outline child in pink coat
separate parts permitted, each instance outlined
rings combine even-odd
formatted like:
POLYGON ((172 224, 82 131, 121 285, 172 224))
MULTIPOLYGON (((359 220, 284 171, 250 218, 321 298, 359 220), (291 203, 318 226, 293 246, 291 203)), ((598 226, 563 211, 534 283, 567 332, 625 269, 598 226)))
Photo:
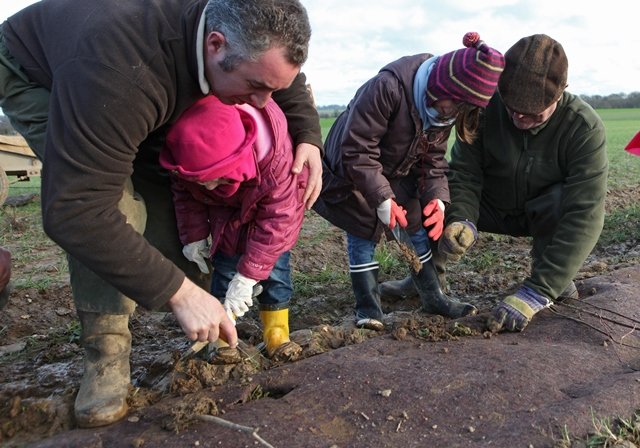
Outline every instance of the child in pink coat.
POLYGON ((288 307, 292 292, 288 251, 295 245, 302 223, 305 209, 302 199, 308 175, 306 171, 299 175, 291 174, 293 151, 285 116, 272 99, 262 110, 248 105, 225 105, 215 96, 207 96, 186 110, 169 132, 160 160, 161 165, 170 171, 173 195, 180 239, 184 246, 183 254, 199 266, 202 272, 209 273, 206 259, 212 261, 213 269, 211 293, 217 297, 224 297, 224 307, 231 316, 240 317, 252 306, 254 287, 261 281, 264 290, 258 297, 264 342, 269 356, 290 358, 300 352, 300 347, 289 340, 288 307))

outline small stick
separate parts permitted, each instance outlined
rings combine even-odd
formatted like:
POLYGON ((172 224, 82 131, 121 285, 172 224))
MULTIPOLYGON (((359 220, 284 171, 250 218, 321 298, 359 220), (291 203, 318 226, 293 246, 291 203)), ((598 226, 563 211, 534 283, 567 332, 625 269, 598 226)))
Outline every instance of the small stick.
MULTIPOLYGON (((634 319, 633 318, 609 309, 602 306, 595 305, 586 301, 582 301, 579 299, 568 299, 571 300, 578 301, 578 303, 592 307, 598 310, 606 311, 607 312, 624 318, 633 322, 640 324, 640 320, 634 319)), ((570 305, 565 301, 563 304, 571 307, 578 308, 578 307, 574 305, 570 305)))
MULTIPOLYGON (((554 306, 560 305, 567 308, 575 310, 579 313, 583 313, 592 316, 596 317, 602 320, 607 321, 620 326, 633 329, 637 327, 636 326, 617 321, 617 320, 605 316, 600 313, 583 309, 580 307, 575 306, 560 302, 554 304, 554 306)), ((635 320, 609 310, 603 309, 605 308, 595 307, 602 311, 606 311, 617 315, 629 320, 633 322, 637 322, 635 320)))
POLYGON ((208 415, 199 415, 196 417, 200 420, 208 422, 212 422, 231 429, 249 433, 257 440, 263 445, 270 448, 275 448, 263 439, 257 434, 258 428, 254 428, 237 424, 221 418, 219 417, 208 415))
POLYGON ((557 315, 584 325, 594 330, 595 331, 604 335, 613 342, 624 346, 632 348, 639 349, 640 347, 622 342, 623 341, 616 341, 612 336, 612 335, 592 325, 585 321, 563 313, 559 312, 555 306, 548 308, 551 312, 557 315))
MULTIPOLYGON (((640 320, 637 320, 630 317, 609 309, 604 307, 598 306, 590 303, 586 301, 581 301, 579 304, 589 306, 598 310, 605 311, 611 314, 619 316, 632 322, 640 324, 640 320)), ((565 301, 555 303, 574 309, 583 309, 575 305, 570 304, 565 301)))
POLYGON ((620 337, 620 339, 621 341, 628 336, 635 332, 636 328, 635 325, 631 330, 620 337))

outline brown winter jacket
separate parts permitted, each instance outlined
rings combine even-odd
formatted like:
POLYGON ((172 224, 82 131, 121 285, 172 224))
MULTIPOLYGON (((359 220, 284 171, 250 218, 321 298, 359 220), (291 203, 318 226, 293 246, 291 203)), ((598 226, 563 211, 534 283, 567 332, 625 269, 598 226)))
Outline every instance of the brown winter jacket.
POLYGON ((378 241, 384 228, 377 218, 376 209, 385 199, 393 198, 408 211, 409 231, 416 232, 421 224, 422 209, 431 199, 439 199, 446 203, 450 201, 446 175, 448 164, 444 158, 451 127, 431 129, 424 132, 420 116, 414 105, 413 88, 414 77, 420 65, 433 55, 419 54, 401 58, 383 67, 379 73, 360 88, 346 109, 335 121, 326 139, 323 178, 323 190, 314 208, 321 216, 349 233, 364 239, 378 241))
MULTIPOLYGON (((196 30, 207 0, 57 0, 39 2, 10 17, 3 25, 2 30, 7 48, 33 82, 50 89, 50 108, 45 148, 42 196, 43 224, 48 235, 64 249, 124 294, 147 308, 159 308, 179 289, 185 274, 129 226, 117 207, 127 178, 131 176, 134 162, 137 170, 147 168, 151 177, 159 172, 157 160, 167 128, 187 106, 203 96, 198 84, 196 54, 196 30)), ((274 96, 287 115, 295 143, 307 142, 322 147, 317 114, 306 91, 304 75, 299 75, 290 89, 274 96)))

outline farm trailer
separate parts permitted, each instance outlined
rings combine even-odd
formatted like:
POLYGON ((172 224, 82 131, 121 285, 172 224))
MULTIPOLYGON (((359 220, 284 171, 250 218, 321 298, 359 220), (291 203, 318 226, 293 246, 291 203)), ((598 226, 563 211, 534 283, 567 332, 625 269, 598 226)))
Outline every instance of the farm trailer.
POLYGON ((22 136, 15 135, 0 135, 0 206, 4 203, 7 198, 10 184, 19 181, 28 181, 32 176, 41 176, 42 164, 28 145, 22 136), (9 176, 17 178, 10 183, 9 176))

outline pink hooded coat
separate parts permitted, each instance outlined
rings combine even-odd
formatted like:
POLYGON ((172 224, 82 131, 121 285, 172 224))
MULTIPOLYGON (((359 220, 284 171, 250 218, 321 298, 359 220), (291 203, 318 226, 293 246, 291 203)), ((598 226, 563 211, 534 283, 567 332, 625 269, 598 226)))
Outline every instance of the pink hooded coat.
MULTIPOLYGON (((227 163, 237 174, 239 166, 245 178, 232 195, 227 196, 223 185, 211 191, 199 184, 180 176, 189 173, 194 174, 192 167, 180 167, 180 154, 182 149, 186 150, 186 159, 193 161, 194 139, 171 139, 172 133, 185 136, 184 129, 193 129, 194 121, 210 123, 209 131, 216 132, 218 104, 213 102, 196 114, 185 113, 176 123, 169 133, 166 146, 161 157, 161 164, 171 171, 172 187, 180 240, 184 245, 212 236, 211 253, 219 251, 230 256, 241 255, 237 268, 242 275, 259 281, 267 278, 279 256, 294 246, 300 231, 305 211, 302 199, 308 176, 307 169, 299 175, 291 174, 293 159, 292 141, 288 133, 285 116, 272 99, 260 112, 272 133, 272 148, 264 154, 257 154, 255 142, 255 121, 241 110, 246 136, 238 140, 237 132, 230 134, 224 129, 219 129, 224 138, 200 139, 204 141, 234 142, 218 158, 220 163, 227 163), (243 160, 233 164, 228 158, 232 154, 243 160)), ((199 158, 197 162, 202 172, 215 173, 215 177, 225 177, 215 164, 205 165, 199 158)), ((213 154, 210 147, 199 149, 213 154)))

